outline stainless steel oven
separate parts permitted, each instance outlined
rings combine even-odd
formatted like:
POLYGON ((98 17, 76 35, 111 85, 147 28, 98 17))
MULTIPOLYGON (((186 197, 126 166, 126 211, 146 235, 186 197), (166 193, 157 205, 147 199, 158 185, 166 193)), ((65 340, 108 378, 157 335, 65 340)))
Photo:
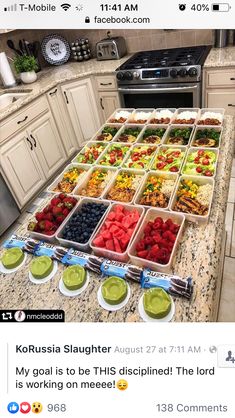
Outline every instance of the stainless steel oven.
POLYGON ((170 84, 155 84, 133 85, 123 86, 118 88, 121 104, 122 107, 133 108, 181 108, 201 107, 201 83, 193 82, 195 83, 170 84))

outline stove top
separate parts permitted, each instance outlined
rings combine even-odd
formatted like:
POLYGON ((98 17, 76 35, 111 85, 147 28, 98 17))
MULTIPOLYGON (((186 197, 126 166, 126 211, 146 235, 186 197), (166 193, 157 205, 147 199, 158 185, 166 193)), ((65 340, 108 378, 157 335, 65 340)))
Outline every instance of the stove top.
POLYGON ((193 47, 178 48, 138 52, 117 69, 117 78, 119 82, 136 80, 140 81, 149 82, 146 80, 152 80, 157 79, 161 81, 164 79, 167 81, 173 81, 180 78, 190 77, 190 81, 199 81, 198 79, 201 73, 201 68, 212 46, 191 46, 193 47))

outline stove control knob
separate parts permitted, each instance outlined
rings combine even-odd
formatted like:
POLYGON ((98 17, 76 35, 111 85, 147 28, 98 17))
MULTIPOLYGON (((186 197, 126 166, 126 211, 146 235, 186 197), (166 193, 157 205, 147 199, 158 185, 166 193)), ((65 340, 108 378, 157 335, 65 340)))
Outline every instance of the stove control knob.
POLYGON ((197 68, 193 67, 191 67, 188 72, 189 76, 192 77, 199 75, 198 74, 197 68))
POLYGON ((181 68, 183 69, 180 69, 178 74, 179 74, 180 77, 185 77, 187 74, 187 70, 185 68, 181 68))
POLYGON ((116 76, 117 79, 121 81, 122 80, 124 80, 124 73, 122 72, 118 72, 116 76))
POLYGON ((127 80, 132 80, 133 78, 133 74, 129 71, 127 71, 124 76, 124 79, 127 80))
POLYGON ((133 78, 135 79, 139 79, 140 77, 140 73, 136 71, 134 72, 133 73, 133 78))
POLYGON ((172 69, 171 71, 170 69, 170 77, 175 78, 176 78, 178 74, 176 69, 172 69))

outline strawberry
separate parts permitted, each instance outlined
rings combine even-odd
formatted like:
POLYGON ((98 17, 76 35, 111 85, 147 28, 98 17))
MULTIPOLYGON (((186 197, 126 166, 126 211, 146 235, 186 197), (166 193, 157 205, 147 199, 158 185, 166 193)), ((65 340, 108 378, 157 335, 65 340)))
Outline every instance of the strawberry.
POLYGON ((43 231, 45 230, 45 222, 47 221, 44 220, 42 221, 40 221, 38 225, 39 225, 40 230, 43 231))
POLYGON ((58 197, 62 202, 67 196, 67 195, 63 193, 60 193, 58 196, 58 197))
POLYGON ((48 214, 46 213, 50 212, 50 206, 52 205, 48 205, 43 209, 43 213, 48 214))
POLYGON ((64 215, 60 215, 62 216, 58 216, 56 219, 56 223, 59 225, 64 221, 65 217, 64 215))
POLYGON ((56 206, 54 208, 53 206, 52 214, 56 217, 61 216, 63 211, 63 209, 59 208, 61 207, 56 206))
POLYGON ((45 213, 44 220, 53 221, 53 217, 52 213, 47 213, 46 215, 45 213))
POLYGON ((70 212, 68 208, 64 208, 62 212, 62 214, 66 217, 70 212))
POLYGON ((42 212, 37 212, 35 216, 36 220, 39 222, 45 219, 46 214, 42 212))
POLYGON ((52 222, 45 220, 44 223, 44 229, 45 231, 49 231, 53 229, 54 229, 54 224, 52 222))
POLYGON ((52 206, 56 206, 61 203, 61 200, 57 197, 56 197, 52 199, 50 203, 52 206))
POLYGON ((65 207, 69 209, 72 209, 75 205, 74 201, 75 199, 70 197, 66 197, 63 201, 65 207))

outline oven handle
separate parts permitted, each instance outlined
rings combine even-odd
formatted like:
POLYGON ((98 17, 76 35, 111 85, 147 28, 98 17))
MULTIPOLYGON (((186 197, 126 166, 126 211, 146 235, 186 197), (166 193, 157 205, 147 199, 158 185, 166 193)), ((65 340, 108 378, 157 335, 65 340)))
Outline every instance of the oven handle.
POLYGON ((164 88, 151 88, 147 89, 137 88, 118 88, 118 91, 121 93, 150 93, 159 92, 164 93, 174 91, 191 91, 198 88, 198 85, 195 85, 191 86, 174 87, 164 88))

